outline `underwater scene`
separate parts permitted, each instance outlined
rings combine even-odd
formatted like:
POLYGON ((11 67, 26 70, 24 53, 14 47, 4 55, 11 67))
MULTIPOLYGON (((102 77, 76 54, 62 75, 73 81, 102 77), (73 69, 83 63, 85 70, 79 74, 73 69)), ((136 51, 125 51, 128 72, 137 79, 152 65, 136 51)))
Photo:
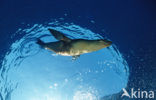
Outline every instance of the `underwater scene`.
POLYGON ((109 1, 87 1, 76 1, 72 0, 62 1, 57 0, 35 1, 18 0, 12 1, 7 0, 5 1, 1 1, 0 33, 0 100, 155 100, 156 84, 155 71, 156 73, 156 63, 155 59, 156 55, 156 14, 154 13, 156 10, 156 2, 152 1, 149 2, 140 0, 136 1, 135 0, 117 1, 113 0, 109 1))

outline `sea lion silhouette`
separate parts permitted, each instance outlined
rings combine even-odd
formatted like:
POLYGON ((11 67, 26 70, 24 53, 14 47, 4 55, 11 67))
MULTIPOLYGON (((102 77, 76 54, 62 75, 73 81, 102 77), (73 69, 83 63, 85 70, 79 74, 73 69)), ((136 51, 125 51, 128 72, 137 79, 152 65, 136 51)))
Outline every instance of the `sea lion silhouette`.
POLYGON ((111 41, 104 39, 93 40, 79 39, 71 39, 67 37, 62 33, 56 30, 52 29, 48 29, 53 36, 58 40, 60 41, 52 42, 44 43, 42 40, 38 39, 37 44, 38 44, 42 47, 50 50, 56 53, 57 54, 59 54, 65 56, 72 56, 74 60, 75 59, 78 58, 81 54, 88 53, 99 50, 106 47, 110 46, 112 43, 111 41))

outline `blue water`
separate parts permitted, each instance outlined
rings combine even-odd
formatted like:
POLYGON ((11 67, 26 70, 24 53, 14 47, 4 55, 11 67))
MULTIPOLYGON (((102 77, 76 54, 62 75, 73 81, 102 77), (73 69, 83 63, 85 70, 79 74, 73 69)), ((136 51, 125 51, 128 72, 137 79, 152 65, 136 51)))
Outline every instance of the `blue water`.
MULTIPOLYGON (((100 1, 87 1, 89 0, 81 1, 75 1, 71 0, 61 1, 28 1, 20 0, 12 1, 6 0, 4 1, 0 1, 1 14, 0 19, 0 47, 0 64, 1 62, 0 71, 0 100, 121 100, 122 88, 126 88, 128 92, 132 88, 144 90, 156 90, 155 83, 156 83, 155 74, 156 41, 155 42, 156 24, 156 7, 154 1, 134 0, 117 1, 113 0, 109 1, 104 0, 100 1), (110 47, 94 52, 82 55, 77 60, 73 61, 71 57, 60 56, 52 52, 39 47, 36 43, 36 39, 41 38, 44 42, 57 41, 48 31, 47 28, 52 28, 62 32, 68 37, 74 39, 103 39, 103 38, 111 40, 113 43, 110 47)), ((129 98, 124 98, 124 100, 129 100, 129 98)))

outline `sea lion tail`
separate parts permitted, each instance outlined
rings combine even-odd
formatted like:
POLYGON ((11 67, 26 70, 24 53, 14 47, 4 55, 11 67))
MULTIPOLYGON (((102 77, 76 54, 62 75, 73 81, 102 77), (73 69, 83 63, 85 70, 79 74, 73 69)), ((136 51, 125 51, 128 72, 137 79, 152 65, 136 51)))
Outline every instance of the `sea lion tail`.
POLYGON ((45 43, 41 40, 39 39, 38 38, 36 43, 43 47, 44 47, 45 43))

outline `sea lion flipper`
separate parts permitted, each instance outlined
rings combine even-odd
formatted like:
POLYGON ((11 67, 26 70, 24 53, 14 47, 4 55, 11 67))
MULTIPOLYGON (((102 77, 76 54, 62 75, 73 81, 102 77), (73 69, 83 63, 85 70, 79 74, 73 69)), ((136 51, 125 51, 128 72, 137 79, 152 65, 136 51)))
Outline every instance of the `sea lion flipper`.
POLYGON ((81 56, 79 55, 75 55, 77 56, 72 56, 72 60, 75 60, 79 58, 81 56))
POLYGON ((42 47, 46 46, 45 45, 45 43, 41 40, 39 39, 38 38, 36 43, 40 45, 42 47))
POLYGON ((48 29, 50 32, 56 39, 61 40, 66 42, 70 42, 71 40, 71 39, 65 36, 65 35, 58 31, 53 29, 48 29))

